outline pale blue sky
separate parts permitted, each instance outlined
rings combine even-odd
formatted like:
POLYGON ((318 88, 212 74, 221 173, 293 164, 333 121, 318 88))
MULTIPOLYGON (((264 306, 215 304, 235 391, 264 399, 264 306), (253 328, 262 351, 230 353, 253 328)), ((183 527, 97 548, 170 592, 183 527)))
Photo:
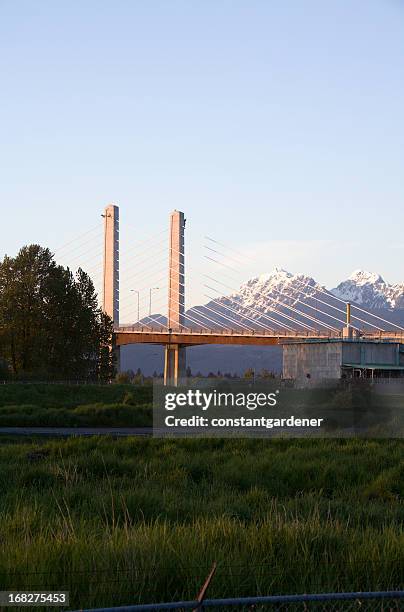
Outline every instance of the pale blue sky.
POLYGON ((122 219, 136 228, 129 237, 139 239, 163 228, 169 211, 174 207, 186 212, 189 267, 194 272, 189 303, 202 299, 197 273, 203 268, 201 242, 204 233, 258 257, 256 264, 249 264, 243 275, 266 272, 275 266, 308 273, 330 287, 359 267, 380 272, 390 282, 404 281, 404 223, 404 2, 397 0, 266 0, 134 1, 124 0, 0 0, 1 141, 0 160, 0 197, 2 213, 0 254, 14 254, 20 245, 33 241, 55 248, 96 224, 103 206, 111 201, 120 204, 122 219))

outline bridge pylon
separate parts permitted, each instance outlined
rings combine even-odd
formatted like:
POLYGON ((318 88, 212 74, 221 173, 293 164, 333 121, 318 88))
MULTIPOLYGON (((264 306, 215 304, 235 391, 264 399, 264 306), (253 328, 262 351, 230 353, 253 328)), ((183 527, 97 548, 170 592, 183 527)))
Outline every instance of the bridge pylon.
MULTIPOLYGON (((184 213, 176 210, 170 214, 169 240, 168 299, 168 319, 167 323, 169 331, 169 337, 174 332, 180 331, 185 322, 185 279, 184 238, 185 222, 184 213)), ((185 377, 186 363, 186 350, 184 345, 169 342, 165 347, 164 384, 169 385, 177 386, 181 378, 185 377)))
MULTIPOLYGON (((103 310, 112 320, 115 328, 119 326, 119 207, 112 204, 106 207, 103 215, 104 221, 104 248, 103 271, 103 310)), ((111 346, 115 354, 116 367, 119 372, 120 369, 120 352, 119 347, 111 346)))

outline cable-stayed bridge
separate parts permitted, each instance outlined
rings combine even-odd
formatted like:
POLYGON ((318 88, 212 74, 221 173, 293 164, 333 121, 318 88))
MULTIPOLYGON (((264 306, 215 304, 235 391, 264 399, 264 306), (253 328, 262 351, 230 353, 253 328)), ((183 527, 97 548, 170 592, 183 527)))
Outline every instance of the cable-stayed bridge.
POLYGON ((404 341, 404 328, 355 304, 350 304, 319 285, 302 279, 284 288, 273 287, 271 296, 247 284, 243 286, 244 301, 239 300, 234 274, 245 256, 241 252, 210 237, 205 237, 204 256, 206 267, 202 273, 197 275, 199 281, 203 278, 204 295, 209 301, 202 305, 185 310, 186 286, 190 278, 185 273, 185 218, 182 212, 174 211, 170 214, 168 226, 152 236, 134 243, 131 236, 128 256, 122 258, 119 207, 109 204, 103 214, 103 222, 55 251, 56 259, 66 261, 70 268, 79 266, 92 277, 102 301, 102 308, 114 321, 114 348, 119 362, 119 348, 129 344, 157 344, 165 346, 165 363, 164 376, 166 383, 175 384, 185 374, 186 358, 186 347, 208 344, 237 345, 274 345, 286 342, 358 338, 398 343, 404 341), (161 315, 153 314, 158 303, 161 315))

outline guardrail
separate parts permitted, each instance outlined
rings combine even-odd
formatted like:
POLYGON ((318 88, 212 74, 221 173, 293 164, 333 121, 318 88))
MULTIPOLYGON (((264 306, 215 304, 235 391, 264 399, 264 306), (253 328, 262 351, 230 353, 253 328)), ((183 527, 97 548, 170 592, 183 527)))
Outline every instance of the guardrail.
POLYGON ((116 327, 114 330, 115 333, 125 332, 148 333, 159 333, 166 334, 171 333, 175 334, 204 335, 222 335, 227 336, 231 335, 238 336, 248 336, 287 337, 298 338, 305 337, 338 338, 342 335, 337 332, 324 332, 315 330, 311 331, 306 330, 298 331, 292 331, 277 329, 272 331, 251 329, 251 330, 216 329, 208 328, 196 328, 194 329, 181 327, 174 330, 169 329, 163 326, 158 327, 130 325, 116 327))

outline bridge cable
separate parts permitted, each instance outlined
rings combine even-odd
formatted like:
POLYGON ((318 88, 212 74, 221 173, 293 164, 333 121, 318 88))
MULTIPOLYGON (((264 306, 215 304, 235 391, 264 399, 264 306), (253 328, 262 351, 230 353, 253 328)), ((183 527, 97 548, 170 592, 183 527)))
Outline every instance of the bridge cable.
MULTIPOLYGON (((318 298, 314 294, 310 295, 303 292, 302 289, 297 289, 291 288, 292 290, 301 292, 309 298, 317 301, 317 300, 326 305, 327 307, 332 308, 340 312, 345 314, 347 310, 340 309, 318 298)), ((350 318, 355 319, 365 324, 365 325, 373 327, 380 331, 386 331, 376 325, 372 324, 372 323, 361 318, 356 315, 352 314, 350 318)), ((317 288, 311 285, 304 285, 305 287, 309 287, 315 291, 315 292, 319 291, 317 288)), ((359 331, 359 328, 352 326, 355 329, 359 331)), ((294 280, 302 285, 301 281, 296 281, 296 279, 294 280)), ((344 319, 339 322, 345 323, 344 319)), ((333 294, 327 294, 332 295, 333 294)), ((330 316, 332 315, 327 315, 330 316)))
POLYGON ((203 294, 212 301, 218 304, 220 307, 235 313, 236 314, 240 317, 245 319, 251 322, 256 326, 257 326, 261 327, 267 331, 274 332, 275 332, 275 329, 269 326, 259 322, 252 318, 242 314, 235 309, 230 307, 227 305, 223 305, 220 301, 221 298, 215 298, 207 294, 203 294))
MULTIPOLYGON (((380 320, 388 325, 391 325, 403 331, 404 331, 404 327, 395 324, 389 321, 384 318, 377 315, 362 308, 355 303, 351 303, 351 307, 356 309, 371 317, 373 317, 380 320)), ((348 302, 336 296, 330 291, 324 288, 320 289, 317 283, 316 284, 315 290, 326 295, 331 298, 335 299, 346 306, 348 302)), ((243 257, 246 257, 252 261, 257 261, 253 259, 232 248, 227 246, 222 243, 218 242, 207 236, 204 237, 209 240, 216 243, 225 248, 243 257)), ((366 324, 374 327, 380 331, 386 331, 362 319, 357 316, 352 314, 352 318, 354 318, 366 324)), ((327 304, 330 307, 336 308, 331 305, 327 304)))
MULTIPOLYGON (((239 302, 227 295, 225 295, 217 289, 206 284, 204 284, 205 287, 218 293, 226 299, 230 301, 240 308, 250 311, 257 315, 261 318, 267 319, 273 323, 275 323, 278 327, 284 327, 290 330, 290 331, 294 331, 294 329, 285 323, 274 318, 257 310, 252 307, 241 306, 239 302)), ((217 282, 219 281, 214 281, 217 282)))
POLYGON ((66 243, 53 250, 54 254, 58 253, 63 250, 68 246, 69 246, 74 243, 78 244, 77 243, 82 237, 86 236, 91 233, 95 232, 96 230, 99 231, 103 229, 103 225, 102 223, 98 223, 97 225, 85 232, 79 235, 73 239, 66 243))
MULTIPOLYGON (((295 312, 307 319, 311 320, 319 324, 323 327, 330 329, 334 331, 339 331, 338 329, 330 325, 295 308, 289 305, 282 301, 281 305, 286 308, 295 312)), ((289 299, 293 299, 305 305, 306 304, 297 298, 292 298, 284 293, 274 288, 271 289, 275 291, 283 297, 285 297, 289 299)), ((255 293, 262 295, 265 299, 275 301, 275 303, 279 303, 273 298, 261 292, 254 290, 255 293)), ((209 259, 220 265, 226 265, 221 262, 205 256, 206 259, 209 259)), ((327 315, 327 314, 319 310, 322 314, 327 315)), ((252 293, 252 290, 249 291, 252 293)))
MULTIPOLYGON (((269 306, 271 312, 292 322, 300 327, 302 327, 308 330, 315 331, 315 328, 293 317, 282 311, 279 311, 275 306, 269 306)), ((222 285, 227 288, 237 292, 237 290, 205 274, 204 276, 217 283, 222 285)), ((277 321, 277 323, 286 327, 286 325, 281 321, 277 321)), ((268 317, 268 315, 262 313, 262 316, 268 317)), ((278 305, 281 305, 280 301, 275 303, 278 305)), ((261 311, 256 311, 259 312, 261 311)))
MULTIPOLYGON (((339 331, 339 330, 321 322, 306 314, 294 308, 283 302, 276 301, 275 299, 263 293, 256 290, 253 291, 244 285, 244 289, 248 290, 253 295, 257 293, 263 296, 266 300, 270 300, 278 306, 291 310, 306 318, 310 320, 314 320, 321 324, 324 327, 331 329, 335 331, 339 331)), ((280 312, 275 306, 270 306, 271 310, 276 312, 281 316, 290 320, 297 324, 300 327, 306 327, 307 329, 316 330, 313 327, 283 312, 280 312)), ((208 278, 210 278, 216 282, 225 286, 233 291, 237 292, 237 289, 230 287, 223 283, 214 279, 205 274, 208 278)), ((290 300, 290 296, 285 296, 289 297, 290 300)))

